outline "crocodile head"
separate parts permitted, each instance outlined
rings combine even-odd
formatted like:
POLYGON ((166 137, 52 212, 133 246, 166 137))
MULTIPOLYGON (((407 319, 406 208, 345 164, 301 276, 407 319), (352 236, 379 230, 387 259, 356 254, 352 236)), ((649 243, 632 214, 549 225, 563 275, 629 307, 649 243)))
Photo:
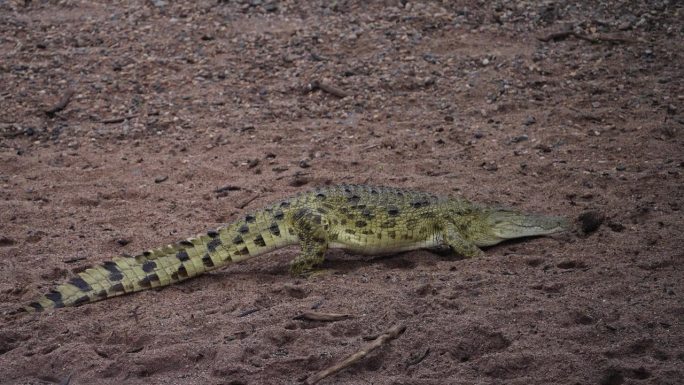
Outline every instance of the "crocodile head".
POLYGON ((527 214, 512 210, 504 209, 490 209, 482 211, 482 225, 479 232, 471 238, 477 246, 489 246, 497 244, 505 240, 516 238, 545 235, 565 231, 570 228, 570 224, 568 220, 562 217, 527 214))

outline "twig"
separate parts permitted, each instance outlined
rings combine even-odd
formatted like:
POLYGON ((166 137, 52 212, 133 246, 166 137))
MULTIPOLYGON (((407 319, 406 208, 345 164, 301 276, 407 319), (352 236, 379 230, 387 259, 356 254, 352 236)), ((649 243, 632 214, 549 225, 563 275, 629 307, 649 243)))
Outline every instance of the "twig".
POLYGON ((55 113, 60 111, 66 108, 74 94, 74 89, 67 89, 66 91, 57 103, 52 107, 44 111, 46 115, 52 117, 55 113))
POLYGON ((138 114, 133 114, 131 115, 127 115, 127 116, 111 118, 102 120, 101 123, 106 124, 111 124, 120 123, 138 116, 138 114))
POLYGON ((320 90, 330 94, 339 98, 343 98, 350 95, 348 93, 338 88, 328 85, 317 80, 313 80, 315 81, 310 82, 308 87, 310 91, 320 90))
POLYGON ((304 385, 312 385, 317 383, 325 378, 334 374, 362 359, 374 350, 382 346, 402 334, 407 328, 403 325, 396 325, 387 330, 387 331, 376 339, 342 361, 328 368, 318 372, 305 380, 304 385))
POLYGON ((324 313, 310 312, 305 312, 293 318, 295 320, 319 321, 324 322, 332 322, 346 319, 351 318, 351 315, 347 314, 324 313))
POLYGON ((580 34, 570 30, 566 31, 556 32, 545 36, 537 37, 537 39, 543 42, 561 40, 565 39, 569 37, 573 37, 593 43, 607 42, 620 43, 635 43, 635 40, 619 37, 608 36, 604 35, 595 35, 591 36, 580 34))
POLYGON ((84 260, 87 258, 85 257, 76 257, 63 261, 68 264, 70 263, 73 263, 84 260))
POLYGON ((292 177, 296 178, 308 175, 310 175, 310 173, 308 172, 302 172, 298 171, 293 174, 289 175, 283 175, 276 177, 276 180, 283 180, 281 179, 292 177))
POLYGON ((242 188, 238 186, 229 185, 222 187, 218 188, 213 191, 216 195, 217 198, 220 198, 228 196, 231 191, 238 191, 242 189, 242 188))
POLYGON ((238 317, 244 317, 248 315, 252 314, 260 310, 259 308, 252 308, 254 309, 249 309, 244 311, 239 314, 238 313, 238 317))
POLYGON ((247 199, 241 203, 237 204, 235 207, 239 209, 243 209, 250 203, 260 197, 260 194, 255 194, 255 195, 247 199))
POLYGON ((558 32, 552 33, 548 35, 540 37, 537 37, 537 39, 543 42, 547 42, 553 40, 562 40, 574 35, 574 31, 560 31, 562 32, 558 32))

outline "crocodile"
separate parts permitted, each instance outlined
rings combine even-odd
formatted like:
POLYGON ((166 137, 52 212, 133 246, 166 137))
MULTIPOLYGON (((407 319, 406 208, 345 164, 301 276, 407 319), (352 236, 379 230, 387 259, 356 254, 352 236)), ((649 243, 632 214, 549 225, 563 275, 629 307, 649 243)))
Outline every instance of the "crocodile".
POLYGON ((290 245, 300 245, 301 253, 290 262, 290 272, 296 276, 309 274, 323 261, 326 250, 338 248, 361 254, 374 255, 421 249, 448 248, 464 257, 475 257, 484 254, 480 247, 491 246, 508 239, 551 234, 569 229, 569 222, 562 217, 527 214, 515 210, 474 204, 461 197, 440 197, 429 193, 405 189, 359 185, 342 185, 318 188, 289 198, 248 214, 236 221, 192 238, 143 252, 134 256, 118 256, 98 266, 87 269, 23 308, 26 312, 38 312, 46 309, 76 306, 146 289, 160 287, 183 281, 226 265, 260 255, 290 245))

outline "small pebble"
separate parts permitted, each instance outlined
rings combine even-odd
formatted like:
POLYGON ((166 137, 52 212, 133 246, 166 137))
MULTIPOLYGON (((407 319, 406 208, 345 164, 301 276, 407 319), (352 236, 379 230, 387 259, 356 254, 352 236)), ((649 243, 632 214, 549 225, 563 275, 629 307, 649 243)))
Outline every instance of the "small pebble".
POLYGON ((129 239, 121 238, 119 239, 117 239, 116 242, 119 246, 125 246, 131 242, 129 239))
POLYGON ((625 231, 625 226, 620 223, 616 222, 610 222, 609 221, 608 226, 612 231, 617 232, 622 232, 624 229, 625 231))
POLYGON ((168 178, 168 176, 164 175, 166 176, 159 176, 154 179, 154 182, 157 183, 161 183, 167 180, 168 178))
POLYGON ((484 162, 482 165, 482 166, 485 170, 493 172, 498 170, 498 165, 493 161, 489 161, 491 162, 484 162))

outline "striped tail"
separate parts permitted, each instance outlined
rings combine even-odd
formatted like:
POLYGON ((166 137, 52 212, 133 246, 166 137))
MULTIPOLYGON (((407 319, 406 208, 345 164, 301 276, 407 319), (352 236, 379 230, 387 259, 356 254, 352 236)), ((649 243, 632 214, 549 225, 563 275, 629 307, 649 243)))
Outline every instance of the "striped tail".
POLYGON ((99 266, 87 269, 22 309, 28 312, 38 312, 46 309, 80 305, 147 289, 165 286, 188 279, 230 263, 256 256, 291 243, 289 238, 280 232, 286 228, 281 220, 275 220, 269 211, 263 211, 253 215, 248 215, 245 219, 200 236, 145 252, 133 257, 117 257, 99 266))

